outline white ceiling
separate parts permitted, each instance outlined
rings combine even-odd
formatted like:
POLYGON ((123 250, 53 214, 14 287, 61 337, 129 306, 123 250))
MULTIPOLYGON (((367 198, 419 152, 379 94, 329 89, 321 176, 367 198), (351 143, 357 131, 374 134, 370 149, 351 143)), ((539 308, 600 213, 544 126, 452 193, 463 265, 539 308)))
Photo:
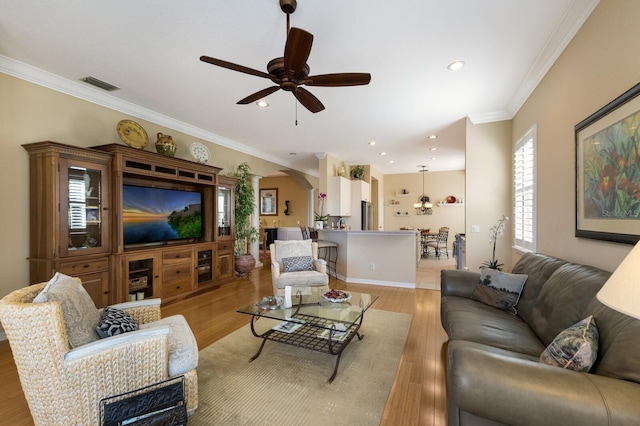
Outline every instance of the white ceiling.
MULTIPOLYGON (((267 97, 270 107, 262 110, 254 105, 235 105, 243 97, 272 85, 268 80, 203 63, 198 57, 206 55, 264 71, 268 61, 283 54, 286 37, 286 16, 279 8, 278 0, 201 0, 181 1, 159 0, 0 0, 0 70, 116 109, 132 115, 317 176, 318 159, 312 154, 325 151, 350 164, 370 164, 385 174, 416 172, 418 164, 426 164, 431 171, 464 170, 464 118, 468 116, 476 123, 507 119, 513 116, 597 4, 599 0, 300 0, 290 23, 314 34, 314 42, 308 62, 312 75, 339 72, 369 72, 373 76, 368 86, 330 88, 308 87, 324 104, 326 109, 314 115, 295 103, 292 95, 281 90, 267 97), (78 81, 89 74, 122 89, 108 94, 78 81), (462 71, 448 71, 446 65, 455 60, 467 61, 462 71), (426 138, 433 133, 439 136, 434 142, 426 138)), ((186 147, 191 141, 179 141, 186 147)))

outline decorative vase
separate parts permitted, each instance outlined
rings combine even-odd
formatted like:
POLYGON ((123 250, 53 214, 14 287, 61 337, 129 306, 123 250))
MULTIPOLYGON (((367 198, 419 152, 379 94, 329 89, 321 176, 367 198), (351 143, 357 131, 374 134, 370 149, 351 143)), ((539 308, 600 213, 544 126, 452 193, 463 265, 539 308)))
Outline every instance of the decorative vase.
POLYGON ((256 262, 255 258, 250 254, 247 254, 239 256, 235 256, 235 270, 239 276, 243 276, 250 275, 255 266, 256 262))
POLYGON ((315 228, 318 229, 323 229, 324 225, 324 222, 322 221, 316 221, 315 224, 315 228))
POLYGON ((157 140, 155 144, 156 150, 158 153, 166 156, 173 157, 175 154, 177 147, 176 143, 172 139, 171 135, 165 135, 161 133, 157 133, 157 140))
POLYGON ((337 170, 337 176, 342 177, 344 177, 346 173, 345 168, 344 166, 339 166, 337 170))

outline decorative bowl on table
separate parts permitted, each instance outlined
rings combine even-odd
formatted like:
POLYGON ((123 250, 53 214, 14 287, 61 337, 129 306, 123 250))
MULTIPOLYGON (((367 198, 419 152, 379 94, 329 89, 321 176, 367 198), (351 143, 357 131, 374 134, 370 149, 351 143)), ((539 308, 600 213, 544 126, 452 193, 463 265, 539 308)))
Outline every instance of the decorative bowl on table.
POLYGON ((349 301, 353 296, 349 293, 341 290, 331 289, 330 291, 323 293, 323 297, 327 300, 335 303, 339 303, 349 301))
POLYGON ((450 203, 449 204, 457 202, 456 201, 456 197, 452 196, 448 196, 446 199, 446 203, 450 203))

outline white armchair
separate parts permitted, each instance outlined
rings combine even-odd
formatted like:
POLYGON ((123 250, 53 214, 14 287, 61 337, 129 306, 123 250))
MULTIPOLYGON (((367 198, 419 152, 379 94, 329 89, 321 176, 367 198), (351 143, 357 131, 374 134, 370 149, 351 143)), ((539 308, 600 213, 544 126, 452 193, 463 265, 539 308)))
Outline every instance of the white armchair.
POLYGON ((0 301, 0 319, 9 341, 23 390, 35 424, 52 425, 86 425, 99 424, 99 401, 103 398, 134 390, 163 381, 174 374, 184 376, 187 410, 192 413, 198 406, 196 364, 197 366, 197 343, 195 347, 195 361, 192 347, 188 363, 180 359, 172 365, 173 354, 181 359, 186 347, 196 343, 184 317, 176 316, 160 319, 160 299, 150 299, 113 306, 126 312, 140 324, 139 330, 85 343, 72 347, 69 336, 76 330, 69 330, 65 320, 64 303, 57 300, 33 303, 34 298, 44 289, 45 282, 22 288, 9 294, 0 301), (178 371, 187 364, 187 371, 178 371), (186 338, 188 345, 182 346, 186 338))
POLYGON ((311 303, 320 301, 323 293, 329 291, 326 262, 322 259, 318 259, 318 244, 309 240, 276 240, 270 247, 272 276, 274 295, 279 296, 284 296, 284 290, 287 285, 294 288, 293 295, 296 295, 295 288, 310 288, 311 294, 307 293, 303 299, 303 303, 311 303))

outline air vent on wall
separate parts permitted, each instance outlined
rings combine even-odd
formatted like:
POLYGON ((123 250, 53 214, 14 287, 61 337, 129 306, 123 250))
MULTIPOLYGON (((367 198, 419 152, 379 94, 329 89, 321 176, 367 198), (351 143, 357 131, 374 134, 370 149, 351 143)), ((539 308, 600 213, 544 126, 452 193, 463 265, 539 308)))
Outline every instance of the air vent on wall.
POLYGON ((103 81, 93 77, 89 76, 79 79, 84 82, 109 92, 112 91, 119 90, 120 88, 103 81))

